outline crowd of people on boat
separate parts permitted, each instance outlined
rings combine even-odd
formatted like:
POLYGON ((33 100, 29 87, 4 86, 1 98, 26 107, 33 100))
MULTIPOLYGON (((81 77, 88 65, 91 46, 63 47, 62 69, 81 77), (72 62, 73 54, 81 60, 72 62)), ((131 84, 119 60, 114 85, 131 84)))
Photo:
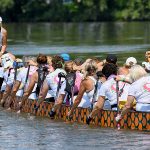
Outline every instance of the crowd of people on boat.
MULTIPOLYGON (((70 55, 65 53, 59 55, 47 56, 43 54, 39 54, 37 57, 33 56, 25 56, 21 59, 6 51, 6 41, 7 31, 1 27, 0 38, 1 47, 0 58, 0 105, 10 110, 13 104, 17 111, 20 114, 26 100, 38 100, 34 108, 37 112, 42 101, 52 102, 55 104, 49 113, 50 118, 54 118, 56 114, 57 110, 59 110, 62 104, 70 105, 71 109, 68 113, 68 117, 72 116, 76 107, 91 108, 92 112, 87 117, 87 124, 89 124, 91 120, 101 109, 112 110, 121 110, 121 112, 116 118, 117 122, 121 120, 126 113, 130 110, 145 112, 150 112, 150 51, 145 52, 146 59, 147 60, 140 65, 134 57, 128 57, 123 66, 119 66, 117 62, 118 60, 115 54, 108 54, 104 60, 100 60, 96 57, 89 58, 85 60, 78 58, 71 60, 70 55)), ((3 21, 0 17, 0 23, 3 21)))

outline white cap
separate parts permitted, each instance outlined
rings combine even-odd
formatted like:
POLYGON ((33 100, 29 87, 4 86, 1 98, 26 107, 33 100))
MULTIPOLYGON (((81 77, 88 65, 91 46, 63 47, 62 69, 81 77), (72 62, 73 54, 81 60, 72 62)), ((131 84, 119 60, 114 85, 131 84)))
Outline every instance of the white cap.
POLYGON ((137 62, 136 58, 132 57, 131 57, 127 58, 125 65, 126 64, 128 66, 132 66, 136 64, 137 64, 137 62))
POLYGON ((0 17, 0 24, 2 21, 2 17, 0 17))
POLYGON ((8 53, 3 55, 2 54, 1 61, 2 59, 2 63, 1 63, 3 68, 5 69, 9 68, 13 66, 13 61, 11 57, 10 57, 8 53))
POLYGON ((142 62, 142 66, 147 70, 150 71, 150 63, 148 62, 142 62))

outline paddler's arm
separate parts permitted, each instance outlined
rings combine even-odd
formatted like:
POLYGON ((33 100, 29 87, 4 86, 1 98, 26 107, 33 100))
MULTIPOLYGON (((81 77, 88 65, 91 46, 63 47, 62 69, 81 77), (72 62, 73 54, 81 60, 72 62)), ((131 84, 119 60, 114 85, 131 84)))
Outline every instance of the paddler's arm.
POLYGON ((16 80, 13 87, 11 94, 11 98, 14 99, 19 88, 21 83, 20 81, 16 80))
POLYGON ((39 105, 40 105, 42 101, 44 101, 49 89, 49 87, 47 81, 45 80, 43 84, 43 86, 40 92, 39 97, 37 103, 37 107, 39 107, 39 105))
POLYGON ((121 112, 121 114, 120 114, 114 119, 118 122, 122 119, 125 114, 129 112, 129 111, 133 106, 134 98, 135 100, 134 96, 130 96, 130 94, 127 99, 127 101, 123 108, 121 112))
POLYGON ((118 81, 127 82, 125 83, 131 84, 131 82, 128 77, 122 77, 118 75, 118 76, 115 77, 115 80, 118 81))
POLYGON ((85 81, 82 81, 80 85, 79 93, 78 94, 74 102, 72 107, 71 108, 71 109, 68 113, 68 117, 70 117, 73 113, 75 108, 78 106, 82 99, 83 95, 86 90, 85 86, 86 88, 86 84, 85 81))
POLYGON ((37 72, 35 72, 31 77, 29 81, 29 84, 27 88, 24 92, 23 97, 23 101, 27 99, 30 95, 32 92, 36 82, 37 82, 38 78, 37 72))
POLYGON ((3 97, 1 101, 1 105, 4 107, 5 102, 8 97, 9 97, 11 90, 11 86, 7 85, 6 86, 6 87, 5 91, 3 95, 3 97))
POLYGON ((99 96, 98 100, 96 104, 93 109, 93 110, 90 114, 89 116, 92 118, 102 109, 105 101, 105 96, 99 96))
POLYGON ((123 110, 122 108, 121 117, 122 117, 133 107, 133 103, 135 98, 134 97, 129 95, 127 99, 126 105, 125 103, 123 110))
POLYGON ((2 30, 2 35, 3 33, 2 40, 2 47, 1 48, 0 55, 1 57, 6 50, 7 46, 7 32, 3 27, 2 30))
POLYGON ((98 100, 92 111, 88 117, 87 116, 86 122, 89 126, 90 122, 95 115, 103 108, 105 100, 105 96, 99 96, 98 100))
POLYGON ((65 97, 65 94, 59 94, 59 96, 54 105, 52 109, 53 112, 57 112, 56 111, 61 105, 62 104, 65 97))

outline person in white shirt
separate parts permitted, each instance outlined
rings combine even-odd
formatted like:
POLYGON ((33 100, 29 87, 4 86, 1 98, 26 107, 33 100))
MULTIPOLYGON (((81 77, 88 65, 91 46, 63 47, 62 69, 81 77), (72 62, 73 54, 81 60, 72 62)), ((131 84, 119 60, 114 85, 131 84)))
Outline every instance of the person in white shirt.
POLYGON ((57 96, 58 90, 59 85, 60 87, 59 83, 59 79, 58 74, 61 72, 65 74, 66 74, 65 70, 63 69, 64 65, 64 61, 62 57, 58 55, 56 55, 52 57, 52 66, 54 69, 55 70, 47 75, 45 80, 40 91, 39 97, 36 105, 35 108, 37 110, 41 102, 44 101, 48 92, 48 90, 51 90, 52 92, 52 96, 54 99, 55 100, 57 99, 58 95, 57 96))
MULTIPOLYGON (((24 103, 28 98, 31 99, 35 99, 33 100, 37 99, 40 88, 40 87, 42 83, 43 77, 44 79, 46 75, 44 71, 43 73, 43 69, 47 63, 47 56, 42 54, 40 54, 37 56, 36 63, 35 62, 30 60, 30 57, 29 60, 26 60, 29 64, 31 68, 29 72, 29 76, 28 83, 23 93, 21 93, 22 98, 21 101, 20 106, 19 104, 19 109, 17 113, 20 113, 22 108, 22 106, 24 103), (33 67, 33 71, 32 69, 33 67), (41 79, 42 77, 42 81, 41 79)), ((24 71, 18 75, 16 84, 13 89, 11 94, 13 98, 14 97, 19 93, 15 93, 17 92, 19 87, 22 81, 23 83, 24 84, 28 68, 27 67, 24 74, 24 71)))
POLYGON ((4 106, 4 104, 7 99, 8 98, 11 91, 14 80, 15 73, 16 73, 14 69, 13 68, 13 62, 14 62, 12 58, 7 54, 9 53, 2 55, 1 60, 3 61, 1 62, 3 69, 4 67, 4 73, 3 75, 4 79, 1 89, 2 93, 4 91, 3 97, 1 101, 1 105, 4 106))
MULTIPOLYGON (((74 98, 76 94, 77 95, 79 91, 80 83, 81 83, 83 74, 82 74, 77 71, 76 71, 73 69, 74 63, 73 61, 68 61, 66 62, 64 67, 67 74, 65 77, 65 82, 64 80, 60 88, 58 97, 56 101, 55 100, 55 104, 49 114, 52 119, 55 116, 57 108, 58 109, 62 105, 63 101, 66 101, 67 106, 68 105, 72 103, 72 98, 74 98), (65 86, 69 85, 68 86, 68 87, 65 86)), ((63 74, 60 76, 64 77, 63 74)))
POLYGON ((127 101, 121 113, 116 117, 116 121, 119 122, 123 117, 132 107, 134 99, 136 99, 136 111, 146 112, 150 112, 150 77, 143 67, 142 67, 139 65, 134 65, 130 70, 129 76, 132 83, 128 93, 128 96, 127 101))
MULTIPOLYGON (((107 80, 107 81, 104 82, 101 87, 99 91, 99 96, 96 104, 95 105, 94 109, 93 110, 90 114, 87 119, 87 123, 88 125, 91 120, 91 118, 95 116, 98 112, 100 110, 106 107, 105 105, 108 105, 107 108, 108 109, 116 110, 117 108, 117 100, 116 87, 116 83, 115 78, 117 74, 117 66, 111 63, 106 63, 108 64, 105 64, 102 70, 102 72, 105 76, 107 80), (107 98, 108 100, 105 99, 107 98)), ((127 92, 126 92, 123 90, 120 96, 121 99, 122 95, 123 97, 127 97, 127 92)), ((119 89, 122 89, 124 85, 124 84, 120 82, 119 87, 119 89)))

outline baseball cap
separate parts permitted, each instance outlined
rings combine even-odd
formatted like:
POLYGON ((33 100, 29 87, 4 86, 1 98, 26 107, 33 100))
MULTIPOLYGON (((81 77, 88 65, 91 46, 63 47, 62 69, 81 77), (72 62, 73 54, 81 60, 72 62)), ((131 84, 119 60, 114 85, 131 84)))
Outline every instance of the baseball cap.
POLYGON ((116 64, 117 60, 117 59, 116 55, 112 54, 108 54, 106 58, 106 60, 109 64, 110 63, 116 64))
POLYGON ((150 71, 150 63, 148 62, 142 62, 142 66, 147 70, 150 71))
POLYGON ((125 65, 129 66, 133 66, 138 63, 137 62, 136 58, 132 57, 128 57, 130 58, 127 58, 125 65))
POLYGON ((60 55, 64 60, 65 61, 69 61, 70 59, 70 55, 66 53, 64 53, 60 55))
POLYGON ((2 63, 2 67, 5 69, 12 67, 13 67, 13 62, 14 62, 11 57, 10 57, 8 53, 1 56, 3 57, 1 57, 2 63))

